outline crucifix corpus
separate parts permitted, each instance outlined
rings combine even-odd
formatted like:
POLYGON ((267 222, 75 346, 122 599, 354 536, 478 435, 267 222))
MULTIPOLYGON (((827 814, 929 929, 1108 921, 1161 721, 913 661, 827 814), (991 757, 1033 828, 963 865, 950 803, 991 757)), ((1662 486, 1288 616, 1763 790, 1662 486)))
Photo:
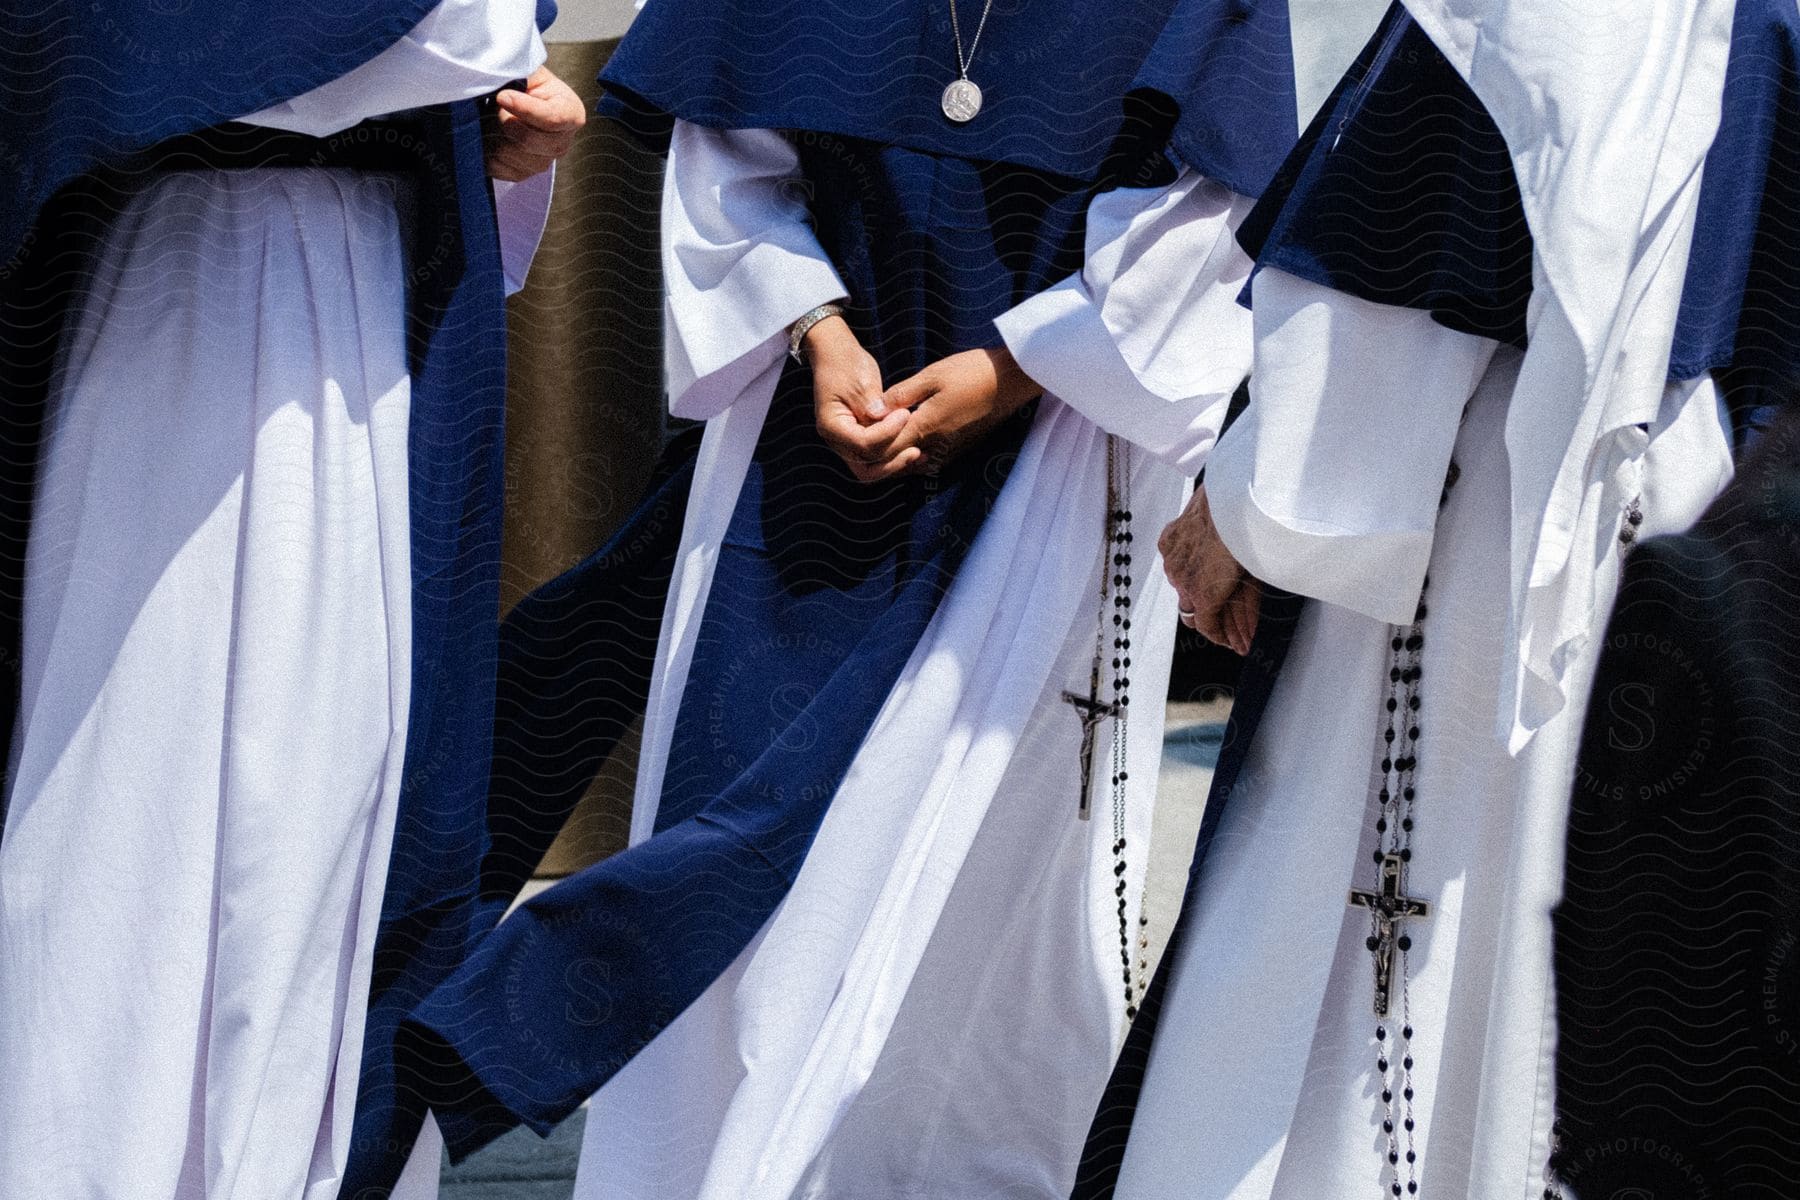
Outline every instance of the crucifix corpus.
POLYGON ((1350 889, 1348 902, 1351 907, 1367 908, 1371 914, 1373 929, 1365 944, 1374 956, 1375 988, 1373 1012, 1378 1016, 1388 1015, 1393 979, 1393 963, 1396 946, 1402 951, 1410 949, 1410 940, 1404 932, 1404 922, 1411 918, 1425 918, 1430 915, 1427 901, 1402 894, 1402 875, 1403 861, 1398 854, 1390 853, 1383 857, 1380 868, 1379 890, 1350 889))
POLYGON ((1098 726, 1104 721, 1120 716, 1123 710, 1117 702, 1103 703, 1098 698, 1098 678, 1091 684, 1089 696, 1070 691, 1062 692, 1062 700, 1073 707, 1082 726, 1079 815, 1084 821, 1090 817, 1092 763, 1098 726))

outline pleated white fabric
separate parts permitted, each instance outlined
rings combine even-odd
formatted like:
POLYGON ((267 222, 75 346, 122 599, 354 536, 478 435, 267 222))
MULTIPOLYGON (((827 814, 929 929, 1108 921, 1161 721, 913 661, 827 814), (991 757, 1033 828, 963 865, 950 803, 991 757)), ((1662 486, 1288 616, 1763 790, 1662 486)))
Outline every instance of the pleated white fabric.
MULTIPOLYGON (((1064 1196, 1124 1024, 1110 811, 1103 793, 1089 822, 1078 819, 1079 726, 1061 691, 1086 688, 1099 624, 1107 452, 1099 421, 1130 440, 1136 543, 1132 688, 1130 793, 1126 821, 1133 933, 1148 844, 1176 602, 1153 549, 1155 536, 1186 500, 1188 475, 1215 438, 1231 391, 1249 366, 1249 318, 1231 302, 1249 267, 1230 235, 1247 202, 1191 175, 1169 190, 1122 197, 1095 227, 1087 271, 1015 312, 1002 327, 1020 363, 1052 391, 974 548, 850 769, 789 898, 733 968, 592 1100, 576 1195, 586 1200, 1064 1196), (1195 325, 1149 329, 1123 348, 1107 322, 1127 309, 1195 325), (1114 276, 1106 262, 1137 262, 1155 242, 1157 268, 1114 276), (1100 385, 1064 396, 1059 380, 1080 381, 1084 361, 1100 385), (1158 304, 1159 293, 1189 296, 1194 305, 1158 304)), ((714 556, 776 380, 785 323, 841 290, 782 180, 794 169, 793 152, 772 134, 679 128, 665 198, 675 410, 711 417, 693 490, 646 733, 633 832, 646 833, 714 556)))
MULTIPOLYGON (((1372 886, 1376 786, 1393 611, 1408 621, 1428 570, 1416 814, 1407 892, 1432 901, 1431 917, 1410 923, 1408 1009, 1413 1041, 1419 1196, 1463 1200, 1535 1200, 1543 1194, 1552 1113, 1553 1023, 1550 910, 1561 890, 1563 833, 1584 706, 1600 638, 1569 673, 1572 701, 1515 757, 1497 723, 1506 657, 1510 519, 1507 419, 1520 353, 1444 329, 1415 313, 1362 302, 1270 270, 1257 278, 1259 360, 1283 365, 1255 381, 1246 423, 1223 437, 1209 466, 1209 493, 1224 537, 1250 568, 1335 597, 1309 603, 1208 859, 1187 937, 1177 954, 1119 1186, 1121 1200, 1190 1196, 1236 1200, 1304 1200, 1387 1191, 1367 912, 1346 906, 1348 888, 1372 886), (1346 457, 1384 504, 1345 504, 1347 478, 1323 465, 1346 457), (1333 426, 1307 414, 1327 401, 1363 413, 1363 423, 1333 426), (1440 512, 1438 499, 1452 456, 1461 474, 1440 512), (1343 564, 1384 554, 1383 571, 1354 573, 1343 564), (1268 452, 1284 436, 1309 443, 1268 452)), ((1731 457, 1715 388, 1704 380, 1666 388, 1642 465, 1644 534, 1686 528, 1730 477, 1731 457)), ((1620 511, 1614 513, 1594 590, 1609 599, 1618 582, 1620 511)))
MULTIPOLYGON (((412 678, 405 272, 400 210, 411 202, 399 180, 342 170, 175 172, 150 181, 114 220, 68 331, 47 422, 27 565, 22 710, 15 729, 0 874, 0 1196, 41 1200, 332 1200, 348 1156, 371 964, 403 763, 412 678)), ((529 5, 447 0, 393 47, 343 78, 247 121, 323 135, 403 107, 477 95, 533 71, 545 56, 529 5)), ((500 198, 509 280, 522 281, 548 206, 548 179, 500 198)), ((434 1198, 439 1148, 427 1137, 407 1180, 409 1200, 434 1198)))
POLYGON ((75 322, 48 426, 27 574, 24 693, 0 873, 0 1194, 48 1199, 331 1197, 347 1152, 369 966, 401 770, 410 692, 410 609, 404 275, 395 180, 346 172, 272 170, 174 173, 147 185, 115 222, 75 322))

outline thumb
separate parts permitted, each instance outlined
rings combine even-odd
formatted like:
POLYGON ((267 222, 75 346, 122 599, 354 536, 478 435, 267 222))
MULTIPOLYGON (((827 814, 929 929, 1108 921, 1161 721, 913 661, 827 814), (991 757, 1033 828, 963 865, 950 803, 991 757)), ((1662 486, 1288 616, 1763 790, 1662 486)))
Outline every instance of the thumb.
POLYGON ((845 394, 845 402, 859 421, 865 425, 875 423, 888 415, 892 407, 885 403, 879 377, 872 378, 859 380, 857 386, 845 394))

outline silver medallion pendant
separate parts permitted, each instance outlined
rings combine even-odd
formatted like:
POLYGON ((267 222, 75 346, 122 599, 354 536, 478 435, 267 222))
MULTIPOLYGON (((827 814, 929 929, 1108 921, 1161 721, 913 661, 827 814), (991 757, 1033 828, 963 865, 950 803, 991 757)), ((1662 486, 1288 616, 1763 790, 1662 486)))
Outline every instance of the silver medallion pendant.
POLYGON ((960 78, 948 84, 942 95, 941 104, 944 113, 952 122, 965 123, 971 120, 980 112, 984 97, 980 88, 967 78, 960 78))

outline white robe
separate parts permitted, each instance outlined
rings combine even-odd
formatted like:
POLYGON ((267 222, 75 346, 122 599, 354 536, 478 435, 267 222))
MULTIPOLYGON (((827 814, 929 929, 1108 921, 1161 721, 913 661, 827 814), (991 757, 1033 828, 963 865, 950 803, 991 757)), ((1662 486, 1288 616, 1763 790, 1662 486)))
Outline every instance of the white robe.
MULTIPOLYGON (((166 172, 146 182, 114 220, 72 318, 47 415, 26 579, 23 678, 0 872, 0 1197, 45 1200, 324 1200, 336 1196, 349 1147, 373 949, 402 770, 411 686, 406 295, 399 178, 325 168, 166 172)), ((402 40, 351 74, 248 120, 322 135, 401 108, 480 95, 533 70, 545 57, 531 4, 446 0, 402 40)), ((517 279, 542 227, 548 181, 510 189, 502 204, 517 279)), ((430 1144, 421 1178, 434 1196, 439 1148, 430 1144)))
MULTIPOLYGON (((1130 743, 1135 753, 1127 814, 1133 931, 1144 872, 1175 608, 1154 549, 1155 534, 1177 511, 1249 360, 1249 316, 1233 302, 1249 266, 1230 233, 1249 202, 1191 174, 1164 192, 1115 193, 1094 207, 1086 271, 1039 296, 999 322, 1009 347, 1049 394, 992 514, 849 770, 789 897, 734 966, 592 1100, 577 1190, 582 1200, 686 1200, 1066 1194, 1088 1123, 1122 1033, 1123 1007, 1108 800, 1101 784, 1092 821, 1077 819, 1078 723, 1059 693, 1087 685, 1098 620, 1108 428, 1130 440, 1137 551, 1130 743)), ((677 125, 663 204, 670 392, 676 414, 708 418, 649 707, 633 834, 650 832, 673 724, 718 548, 780 370, 788 323, 843 291, 787 182, 798 168, 792 148, 766 131, 724 133, 677 125)))
MULTIPOLYGON (((1516 756, 1509 753, 1503 711, 1511 468, 1505 437, 1520 352, 1440 327, 1425 313, 1367 303, 1269 269, 1256 280, 1257 368, 1249 410, 1214 450, 1207 488, 1221 536, 1252 572, 1311 596, 1219 829, 1170 978, 1117 1191, 1120 1200, 1313 1200, 1325 1196, 1387 1194, 1367 912, 1346 906, 1348 889, 1372 886, 1376 787, 1391 625, 1410 622, 1428 570, 1416 815, 1407 890, 1432 902, 1431 917, 1409 923, 1408 985, 1421 1197, 1466 1200, 1537 1200, 1545 1187, 1553 1085, 1550 909, 1561 888, 1562 841, 1586 694, 1601 639, 1593 638, 1565 675, 1571 699, 1516 756), (1440 512, 1440 492, 1453 455, 1461 474, 1440 512)), ((1665 388, 1640 469, 1644 535, 1686 528, 1731 476, 1724 417, 1710 379, 1665 388)), ((1604 602, 1617 586, 1622 505, 1613 512, 1592 590, 1604 602)))
POLYGON ((1536 253, 1527 351, 1508 413, 1505 442, 1510 458, 1509 625, 1502 698, 1509 747, 1517 751, 1576 695, 1568 679, 1604 606, 1593 590, 1612 518, 1631 488, 1645 448, 1641 430, 1657 419, 1706 154, 1718 126, 1735 0, 1657 0, 1629 21, 1608 0, 1401 0, 1481 100, 1507 142, 1536 253))
POLYGON ((1347 889, 1370 886, 1390 622, 1409 622, 1429 573, 1413 849, 1406 890, 1434 903, 1431 917, 1411 922, 1407 1021, 1413 1026, 1419 1195, 1431 1200, 1536 1200, 1544 1194, 1553 1104, 1550 911, 1562 888, 1562 849, 1579 736, 1603 623, 1618 579, 1619 532, 1628 504, 1641 497, 1644 535, 1685 528, 1730 477, 1728 443, 1711 380, 1664 385, 1706 148, 1717 125, 1731 12, 1729 0, 1658 5, 1621 24, 1616 6, 1555 0, 1403 0, 1494 116, 1510 147, 1536 254, 1525 354, 1437 327, 1426 314, 1370 304, 1270 270, 1258 277, 1253 404, 1212 456, 1207 490, 1222 539, 1253 574, 1310 598, 1222 823, 1171 976, 1118 1186, 1122 1199, 1187 1195, 1238 1200, 1388 1193, 1366 912, 1346 907, 1347 889), (1439 495, 1453 451, 1462 476, 1439 511, 1439 495))

